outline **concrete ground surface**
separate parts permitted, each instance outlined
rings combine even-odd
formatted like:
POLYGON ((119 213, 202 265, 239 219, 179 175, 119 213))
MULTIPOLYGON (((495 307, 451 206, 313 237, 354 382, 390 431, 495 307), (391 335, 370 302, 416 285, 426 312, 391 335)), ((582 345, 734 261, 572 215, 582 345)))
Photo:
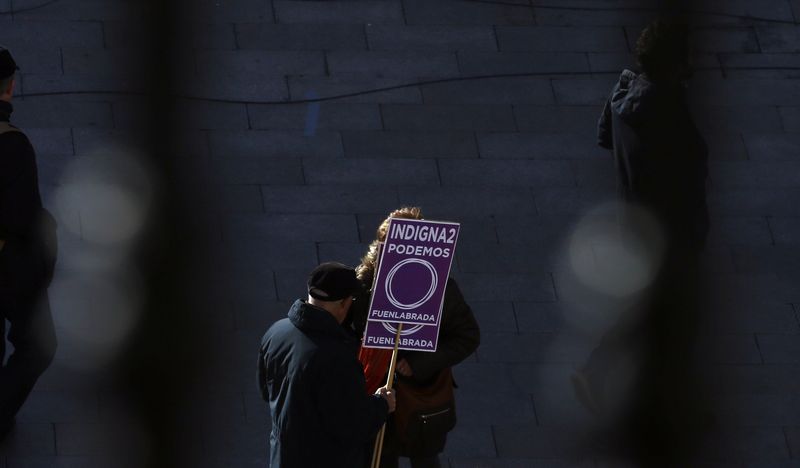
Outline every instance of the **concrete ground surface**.
MULTIPOLYGON (((621 68, 633 66, 632 44, 659 4, 649 0, 512 0, 508 1, 380 0, 349 1, 199 0, 184 8, 175 62, 180 81, 177 105, 182 178, 200 215, 196 226, 222 261, 213 277, 195 292, 207 306, 195 313, 213 334, 206 345, 213 355, 202 390, 192 395, 180 441, 201 467, 267 466, 269 414, 255 387, 255 357, 260 336, 304 291, 306 273, 319 261, 336 260, 356 265, 384 215, 400 205, 420 205, 427 217, 463 223, 453 274, 482 325, 482 344, 476 353, 456 368, 458 420, 442 459, 449 468, 630 466, 578 443, 595 422, 574 399, 568 376, 590 351, 608 320, 609 304, 576 289, 571 234, 615 192, 611 155, 596 146, 595 128, 601 107, 621 68), (279 104, 275 102, 349 95, 319 103, 279 104)), ((709 282, 701 351, 717 425, 702 445, 696 467, 800 468, 800 70, 800 3, 794 0, 702 0, 691 7, 707 13, 691 15, 695 65, 701 68, 689 84, 697 121, 711 149, 709 201, 713 225, 703 267, 709 282)), ((96 225, 103 203, 70 203, 69 178, 137 150, 134 132, 144 117, 139 97, 119 94, 58 95, 16 99, 13 122, 25 129, 37 151, 45 203, 61 217, 62 260, 50 295, 61 341, 58 356, 19 415, 16 433, 0 447, 0 468, 115 466, 136 433, 136 415, 106 385, 104 368, 137 321, 135 310, 118 293, 131 285, 122 266, 99 265, 96 225), (91 279, 122 276, 98 286, 91 279)), ((135 91, 144 74, 153 74, 137 46, 147 32, 139 2, 120 0, 0 0, 0 43, 11 49, 21 68, 21 94, 81 91, 135 91)))

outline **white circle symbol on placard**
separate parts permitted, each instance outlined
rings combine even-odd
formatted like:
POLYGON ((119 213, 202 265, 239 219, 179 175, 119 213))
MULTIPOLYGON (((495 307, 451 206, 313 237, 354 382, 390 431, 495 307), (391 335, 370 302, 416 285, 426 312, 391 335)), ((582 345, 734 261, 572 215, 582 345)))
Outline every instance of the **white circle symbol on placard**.
POLYGON ((405 310, 415 309, 431 299, 438 285, 438 275, 432 264, 426 260, 414 258, 408 258, 397 263, 388 273, 385 284, 385 292, 387 297, 391 304, 400 309, 405 310), (414 263, 422 265, 428 269, 431 274, 431 283, 428 291, 421 299, 414 303, 410 304, 405 304, 397 300, 392 293, 392 284, 395 274, 405 265, 414 263))
MULTIPOLYGON (((421 325, 415 325, 408 328, 403 328, 400 333, 402 337, 408 335, 415 333, 424 327, 421 325)), ((393 326, 387 322, 381 322, 383 326, 386 330, 390 332, 395 336, 397 332, 397 328, 393 326)))

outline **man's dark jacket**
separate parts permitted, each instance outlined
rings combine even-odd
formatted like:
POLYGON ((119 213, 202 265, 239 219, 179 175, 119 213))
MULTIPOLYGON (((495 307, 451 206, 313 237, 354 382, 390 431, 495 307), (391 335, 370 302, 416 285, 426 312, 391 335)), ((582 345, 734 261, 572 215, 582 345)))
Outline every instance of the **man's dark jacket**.
MULTIPOLYGON (((47 273, 41 245, 37 244, 37 232, 38 222, 42 213, 42 202, 38 186, 37 165, 34 151, 27 137, 22 132, 14 131, 0 134, 0 239, 5 240, 5 246, 0 252, 0 297, 10 293, 14 294, 35 295, 40 291, 42 280, 47 273)), ((0 122, 8 123, 13 109, 10 103, 0 100, 0 122)))
POLYGON ((641 204, 651 210, 663 222, 672 241, 682 244, 703 244, 708 228, 708 216, 705 185, 707 174, 707 147, 690 114, 684 88, 679 84, 654 83, 644 75, 624 70, 605 105, 598 124, 598 145, 613 151, 618 177, 618 190, 622 200, 641 204))
POLYGON ((272 416, 272 430, 270 436, 271 468, 359 468, 365 464, 369 443, 388 416, 388 405, 382 397, 367 394, 363 370, 356 356, 358 344, 327 311, 298 300, 293 304, 286 319, 276 322, 263 336, 258 362, 258 384, 264 399, 269 402, 272 416))

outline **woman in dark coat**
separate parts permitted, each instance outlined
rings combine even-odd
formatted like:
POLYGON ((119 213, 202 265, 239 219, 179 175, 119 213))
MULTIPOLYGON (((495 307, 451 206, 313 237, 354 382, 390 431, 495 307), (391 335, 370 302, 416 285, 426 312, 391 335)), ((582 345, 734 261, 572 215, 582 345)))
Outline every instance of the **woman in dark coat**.
MULTIPOLYGON (((479 327, 456 282, 451 277, 446 286, 437 352, 422 352, 400 351, 397 364, 397 379, 416 387, 431 386, 452 367, 464 360, 476 350, 480 341, 479 327)), ((381 468, 393 468, 398 466, 398 456, 408 456, 414 468, 440 467, 438 455, 443 451, 447 432, 425 434, 425 444, 409 446, 398 437, 395 420, 392 416, 388 421, 381 460, 381 468)), ((421 209, 417 207, 404 207, 392 212, 379 226, 375 239, 356 270, 359 278, 369 291, 356 298, 351 309, 351 326, 361 337, 365 329, 372 285, 377 267, 380 243, 385 240, 390 218, 422 219, 421 209)), ((368 391, 373 387, 378 388, 385 383, 391 355, 391 350, 361 348, 360 359, 365 368, 368 391)), ((402 411, 401 402, 398 398, 398 411, 402 411)))

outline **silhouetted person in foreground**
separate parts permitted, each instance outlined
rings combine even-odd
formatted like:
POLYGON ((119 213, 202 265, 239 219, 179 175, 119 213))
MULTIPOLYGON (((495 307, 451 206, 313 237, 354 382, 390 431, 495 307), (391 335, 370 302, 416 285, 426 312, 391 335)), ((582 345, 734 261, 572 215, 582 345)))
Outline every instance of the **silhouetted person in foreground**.
MULTIPOLYGON (((598 127, 598 144, 612 151, 617 172, 619 196, 626 206, 636 205, 646 210, 658 220, 663 238, 663 252, 655 279, 634 311, 625 313, 614 327, 605 334, 583 368, 572 377, 577 396, 591 410, 602 414, 607 377, 620 363, 621 355, 636 363, 635 379, 625 411, 619 418, 620 436, 631 456, 643 466, 675 466, 676 461, 687 455, 696 428, 701 426, 696 405, 700 395, 692 373, 694 332, 700 310, 697 306, 698 281, 698 256, 704 245, 708 228, 705 183, 707 175, 707 147, 690 116, 684 84, 690 76, 688 34, 687 27, 657 20, 646 28, 637 41, 636 52, 640 74, 624 69, 603 110, 598 127)), ((636 231, 638 226, 623 213, 621 221, 626 229, 636 231)))
POLYGON ((56 339, 47 296, 47 288, 52 277, 55 260, 55 223, 49 213, 43 209, 39 190, 35 153, 27 137, 9 122, 13 109, 11 102, 15 84, 16 64, 8 50, 0 48, 0 338, 0 429, 0 440, 4 439, 13 427, 16 414, 33 388, 37 380, 52 361, 56 347, 56 339), (7 340, 14 346, 14 351, 5 363, 5 320, 10 324, 7 340))

